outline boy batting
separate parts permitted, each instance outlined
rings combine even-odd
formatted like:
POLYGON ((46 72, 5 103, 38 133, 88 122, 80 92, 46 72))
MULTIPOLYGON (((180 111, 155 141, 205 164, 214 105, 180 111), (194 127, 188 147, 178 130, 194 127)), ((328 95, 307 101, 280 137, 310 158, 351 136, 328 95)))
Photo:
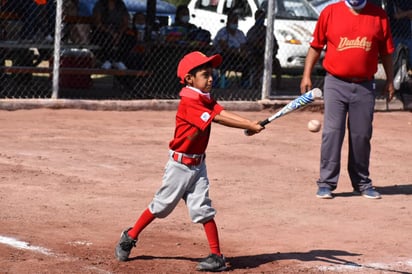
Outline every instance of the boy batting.
POLYGON ((210 93, 213 83, 212 70, 221 64, 222 58, 219 54, 208 57, 201 52, 195 51, 184 56, 178 65, 177 74, 181 83, 185 85, 180 92, 180 100, 176 115, 176 125, 173 139, 169 142, 169 159, 166 165, 161 186, 155 194, 153 199, 139 217, 134 226, 122 231, 120 239, 115 249, 115 257, 121 261, 127 261, 132 248, 135 247, 140 233, 147 226, 156 218, 166 218, 174 209, 180 200, 184 200, 188 209, 192 222, 203 224, 210 250, 210 255, 199 262, 196 269, 200 271, 222 271, 226 269, 225 257, 221 254, 217 227, 214 219, 216 212, 209 197, 209 183, 205 161, 205 151, 208 144, 211 128, 211 123, 215 122, 227 126, 247 130, 252 135, 260 132, 264 127, 260 125, 258 121, 253 122, 234 113, 227 111, 211 97, 210 93))

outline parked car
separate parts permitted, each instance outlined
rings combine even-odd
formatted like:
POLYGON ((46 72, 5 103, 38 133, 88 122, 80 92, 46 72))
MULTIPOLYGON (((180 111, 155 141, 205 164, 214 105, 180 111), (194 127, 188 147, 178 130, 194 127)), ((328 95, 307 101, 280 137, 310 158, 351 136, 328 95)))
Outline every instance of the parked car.
MULTIPOLYGON (((162 0, 157 0, 156 5, 156 19, 159 26, 170 25, 174 22, 176 8, 174 5, 162 0)), ((147 7, 147 0, 123 0, 129 12, 131 19, 134 13, 138 12, 142 12, 146 13, 147 7)), ((92 16, 94 6, 98 0, 79 0, 79 7, 78 16, 92 16)))
POLYGON ((330 4, 339 2, 343 0, 308 0, 308 1, 318 12, 319 13, 327 6, 330 4))
MULTIPOLYGON (((275 14, 274 33, 279 45, 279 48, 277 56, 284 71, 293 70, 299 70, 303 69, 306 56, 309 47, 309 43, 318 18, 318 12, 305 0, 276 0, 274 3, 275 14)), ((191 0, 188 5, 191 16, 190 22, 211 32, 213 38, 216 34, 218 30, 226 25, 227 13, 231 10, 235 10, 239 15, 239 29, 246 33, 254 25, 254 13, 258 8, 266 9, 267 5, 267 0, 191 0)))

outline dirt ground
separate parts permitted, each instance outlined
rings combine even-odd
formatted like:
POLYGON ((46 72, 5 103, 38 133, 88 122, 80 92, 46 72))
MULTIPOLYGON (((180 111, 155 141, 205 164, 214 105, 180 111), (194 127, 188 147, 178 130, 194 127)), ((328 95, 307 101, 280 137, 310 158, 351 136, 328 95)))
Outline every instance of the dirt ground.
MULTIPOLYGON (((137 248, 132 250, 130 262, 118 262, 114 257, 114 248, 123 229, 133 225, 136 219, 149 203, 160 184, 164 166, 167 160, 167 148, 174 129, 174 111, 137 111, 133 112, 38 109, 34 110, 0 111, 0 209, 0 273, 195 273, 195 267, 199 259, 208 255, 209 251, 202 226, 191 223, 183 201, 168 218, 155 220, 140 236, 137 248)), ((347 139, 342 154, 342 171, 336 197, 331 200, 322 200, 315 197, 318 173, 321 133, 310 133, 306 126, 310 119, 322 119, 322 112, 305 110, 288 115, 268 125, 265 131, 253 137, 246 137, 242 131, 214 124, 207 154, 207 163, 213 203, 218 212, 216 220, 220 234, 221 248, 227 259, 230 273, 412 273, 412 113, 403 111, 377 112, 375 117, 370 171, 374 184, 384 197, 380 200, 369 200, 352 193, 346 169, 347 139)), ((259 120, 266 118, 272 111, 265 110, 257 112, 238 112, 248 117, 259 120)))

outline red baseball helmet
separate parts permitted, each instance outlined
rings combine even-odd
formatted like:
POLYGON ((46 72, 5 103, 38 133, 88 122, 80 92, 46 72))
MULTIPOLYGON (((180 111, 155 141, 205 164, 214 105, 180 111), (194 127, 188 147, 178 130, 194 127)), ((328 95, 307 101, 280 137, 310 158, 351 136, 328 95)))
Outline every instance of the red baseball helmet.
POLYGON ((202 53, 198 51, 194 51, 184 56, 181 60, 178 65, 177 71, 177 75, 180 79, 180 81, 183 85, 184 81, 184 77, 193 69, 199 66, 207 63, 210 62, 213 68, 215 68, 219 66, 222 62, 222 56, 219 54, 213 55, 209 57, 202 53))

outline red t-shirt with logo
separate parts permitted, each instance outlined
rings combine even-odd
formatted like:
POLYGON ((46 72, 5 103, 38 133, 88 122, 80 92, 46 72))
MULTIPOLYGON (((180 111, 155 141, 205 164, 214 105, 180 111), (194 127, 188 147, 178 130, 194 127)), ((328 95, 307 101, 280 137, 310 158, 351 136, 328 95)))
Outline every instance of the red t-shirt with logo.
POLYGON ((211 123, 216 115, 220 113, 224 108, 209 96, 187 87, 184 87, 180 93, 181 99, 177 110, 176 119, 176 126, 173 140, 170 141, 169 146, 170 149, 178 152, 189 154, 204 154, 207 147, 210 135, 211 123))
POLYGON ((328 5, 321 13, 314 32, 312 42, 309 44, 314 48, 322 49, 326 44, 326 53, 323 63, 324 69, 333 75, 341 77, 372 78, 377 70, 378 56, 390 54, 394 52, 394 48, 391 33, 387 16, 384 10, 377 6, 367 3, 361 13, 356 15, 342 1, 337 3, 328 5))

